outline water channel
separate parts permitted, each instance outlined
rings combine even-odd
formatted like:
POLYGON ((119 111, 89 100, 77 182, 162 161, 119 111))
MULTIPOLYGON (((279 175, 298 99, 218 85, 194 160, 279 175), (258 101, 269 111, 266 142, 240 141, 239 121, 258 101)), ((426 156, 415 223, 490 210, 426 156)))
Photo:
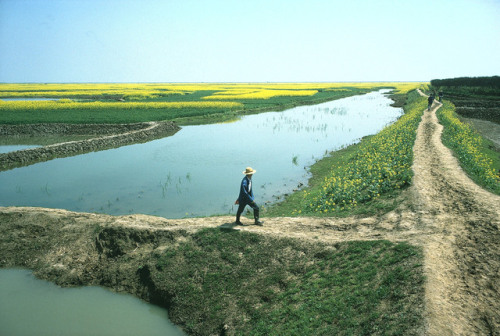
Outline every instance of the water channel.
POLYGON ((52 283, 36 279, 30 271, 18 269, 0 269, 0 335, 19 336, 29 335, 48 336, 59 335, 72 336, 103 335, 101 336, 150 335, 175 336, 185 335, 180 329, 170 323, 165 309, 147 303, 131 295, 115 293, 100 287, 61 288, 52 283))
POLYGON ((115 215, 139 213, 176 218, 235 213, 233 203, 237 197, 243 170, 249 165, 257 170, 253 180, 255 197, 260 204, 273 202, 307 182, 309 175, 307 168, 327 153, 356 142, 364 136, 376 133, 401 116, 403 110, 389 106, 393 102, 383 94, 388 90, 364 94, 316 105, 296 107, 282 112, 272 112, 246 116, 234 122, 199 126, 186 126, 173 136, 145 143, 49 161, 0 173, 0 206, 35 206, 66 209, 75 211, 107 213, 115 215))

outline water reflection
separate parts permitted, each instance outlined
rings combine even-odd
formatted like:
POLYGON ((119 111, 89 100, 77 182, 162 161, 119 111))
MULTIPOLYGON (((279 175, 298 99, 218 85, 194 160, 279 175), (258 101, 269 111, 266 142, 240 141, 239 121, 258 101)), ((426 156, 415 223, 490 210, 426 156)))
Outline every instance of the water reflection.
POLYGON ((272 112, 247 116, 236 122, 211 125, 191 126, 184 127, 174 136, 141 144, 45 162, 0 173, 0 204, 50 207, 89 212, 101 212, 113 214, 143 213, 173 218, 234 213, 233 204, 238 194, 242 170, 249 165, 259 170, 254 179, 256 195, 260 203, 273 202, 279 197, 290 192, 308 180, 308 172, 306 168, 329 152, 353 143, 365 136, 376 133, 401 115, 402 110, 389 106, 393 102, 377 91, 364 95, 352 97, 312 106, 302 106, 281 112, 272 112))

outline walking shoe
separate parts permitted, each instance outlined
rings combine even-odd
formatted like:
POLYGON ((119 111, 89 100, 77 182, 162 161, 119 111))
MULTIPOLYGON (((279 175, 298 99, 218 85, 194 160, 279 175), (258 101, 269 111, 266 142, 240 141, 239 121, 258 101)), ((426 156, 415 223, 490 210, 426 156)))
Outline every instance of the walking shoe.
POLYGON ((237 225, 243 225, 243 224, 240 220, 236 220, 234 224, 237 225))
POLYGON ((255 222, 255 226, 256 225, 262 226, 264 222, 259 220, 256 220, 255 222))

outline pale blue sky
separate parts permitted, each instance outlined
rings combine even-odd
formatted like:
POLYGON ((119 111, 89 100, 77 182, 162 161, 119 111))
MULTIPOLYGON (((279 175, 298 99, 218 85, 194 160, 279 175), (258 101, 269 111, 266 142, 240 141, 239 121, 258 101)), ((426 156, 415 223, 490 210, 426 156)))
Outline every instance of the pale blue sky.
POLYGON ((500 75, 500 0, 423 0, 417 1, 393 0, 167 0, 0 0, 0 82, 247 82, 372 81, 428 81, 435 78, 500 75))

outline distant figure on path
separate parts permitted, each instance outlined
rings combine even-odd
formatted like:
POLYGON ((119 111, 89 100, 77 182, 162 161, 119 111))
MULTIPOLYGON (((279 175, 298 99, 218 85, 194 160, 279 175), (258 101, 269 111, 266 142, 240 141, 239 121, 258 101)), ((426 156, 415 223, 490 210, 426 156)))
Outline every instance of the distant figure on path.
POLYGON ((434 95, 433 93, 429 95, 428 100, 428 111, 430 110, 434 100, 434 95))
POLYGON ((254 213, 255 225, 263 225, 263 222, 259 220, 259 207, 255 202, 252 187, 252 176, 257 171, 251 168, 252 167, 247 167, 245 171, 243 171, 244 177, 241 183, 239 196, 235 203, 239 205, 236 216, 236 225, 242 225, 240 217, 247 204, 253 209, 254 213))
POLYGON ((439 100, 439 102, 442 102, 443 94, 442 90, 441 92, 440 90, 438 94, 439 100))

